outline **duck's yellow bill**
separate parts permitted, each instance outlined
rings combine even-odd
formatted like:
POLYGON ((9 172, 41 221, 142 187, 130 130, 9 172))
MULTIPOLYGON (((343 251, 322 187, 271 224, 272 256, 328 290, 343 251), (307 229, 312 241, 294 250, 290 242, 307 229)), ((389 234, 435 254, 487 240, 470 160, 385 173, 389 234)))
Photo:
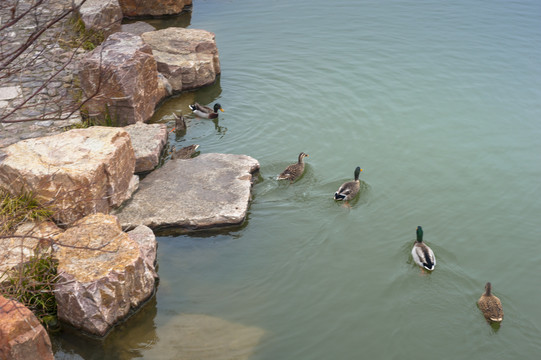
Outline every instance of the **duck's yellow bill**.
POLYGON ((218 109, 223 112, 224 112, 226 111, 222 108, 218 109))

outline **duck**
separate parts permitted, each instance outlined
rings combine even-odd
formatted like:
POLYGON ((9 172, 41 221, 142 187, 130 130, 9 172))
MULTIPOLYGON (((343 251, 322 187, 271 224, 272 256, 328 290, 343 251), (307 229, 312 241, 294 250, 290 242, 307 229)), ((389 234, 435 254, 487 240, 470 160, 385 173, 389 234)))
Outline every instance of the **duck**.
POLYGON ((193 112, 195 115, 199 117, 213 119, 218 117, 218 110, 222 111, 223 112, 225 111, 221 106, 219 103, 215 103, 213 108, 201 105, 197 102, 189 106, 189 107, 193 112))
POLYGON ((503 319, 503 308, 500 299, 491 293, 491 283, 487 282, 485 286, 485 291, 478 300, 477 304, 480 310, 482 311, 485 318, 488 322, 500 323, 503 319))
POLYGON ((171 159, 190 159, 196 151, 199 146, 198 144, 194 144, 182 148, 178 150, 176 150, 174 145, 171 149, 171 159))
POLYGON ((289 180, 292 182, 299 178, 303 174, 305 166, 303 158, 310 156, 302 151, 298 157, 298 162, 294 164, 289 165, 282 173, 278 175, 277 180, 289 180))
POLYGON ((430 271, 434 270, 436 263, 436 259, 434 254, 431 248, 423 242, 423 230, 421 226, 418 226, 416 231, 417 239, 415 242, 411 252, 413 258, 416 264, 418 264, 420 267, 430 271))
POLYGON ((350 181, 343 183, 335 193, 333 198, 336 200, 342 200, 346 201, 351 200, 357 195, 360 189, 360 185, 359 174, 364 170, 357 166, 354 172, 354 181, 350 181))
POLYGON ((181 112, 180 115, 173 113, 173 115, 175 119, 175 126, 174 131, 177 131, 181 132, 186 130, 186 125, 185 120, 181 112))

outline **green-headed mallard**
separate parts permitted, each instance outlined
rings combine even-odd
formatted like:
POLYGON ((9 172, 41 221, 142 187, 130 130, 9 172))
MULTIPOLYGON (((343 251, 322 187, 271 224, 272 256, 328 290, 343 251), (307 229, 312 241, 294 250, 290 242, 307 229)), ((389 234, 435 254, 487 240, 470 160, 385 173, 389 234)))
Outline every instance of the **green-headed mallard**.
POLYGON ((199 146, 198 144, 194 144, 182 148, 178 150, 175 149, 175 146, 172 147, 171 152, 171 159, 190 159, 196 151, 199 146))
POLYGON ((502 321, 504 316, 501 302, 499 298, 491 294, 491 283, 487 282, 485 286, 485 293, 482 294, 477 303, 479 308, 482 312, 487 321, 492 322, 498 323, 502 321))
POLYGON ((431 271, 434 270, 436 263, 436 259, 434 254, 431 248, 423 242, 423 231, 421 226, 418 226, 416 232, 417 238, 411 252, 413 258, 416 264, 423 268, 431 271))
POLYGON ((334 196, 334 200, 342 200, 347 201, 353 199, 358 193, 360 189, 360 185, 359 174, 364 170, 357 166, 354 173, 354 181, 344 182, 335 193, 334 196))
POLYGON ((296 180, 298 178, 303 174, 305 165, 303 161, 304 157, 308 157, 309 155, 303 152, 301 152, 298 157, 298 162, 294 164, 289 165, 282 173, 278 175, 277 179, 280 180, 289 180, 292 182, 296 180))
POLYGON ((213 119, 218 117, 218 110, 222 111, 223 112, 225 111, 221 106, 219 103, 215 103, 213 108, 201 105, 197 102, 189 106, 189 107, 193 112, 195 115, 199 117, 213 119))

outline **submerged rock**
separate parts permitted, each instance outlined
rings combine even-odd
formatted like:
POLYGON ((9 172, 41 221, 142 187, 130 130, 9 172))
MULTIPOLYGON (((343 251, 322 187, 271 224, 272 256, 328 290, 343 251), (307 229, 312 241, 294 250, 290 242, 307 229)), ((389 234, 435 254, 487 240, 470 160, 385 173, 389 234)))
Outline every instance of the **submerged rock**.
POLYGON ((192 230, 241 224, 245 219, 251 196, 251 188, 253 175, 259 168, 259 163, 254 158, 244 155, 222 154, 203 154, 195 158, 186 160, 175 160, 167 162, 164 166, 154 171, 141 181, 139 189, 125 207, 118 211, 117 215, 123 227, 130 228, 143 224, 151 228, 175 227, 187 230, 192 230))
POLYGON ((50 360, 54 360, 50 339, 46 331, 34 314, 22 304, 5 298, 0 295, 0 359, 5 360, 27 360, 31 359, 50 360))
POLYGON ((147 124, 139 123, 123 128, 129 133, 135 153, 136 162, 134 172, 137 173, 147 172, 153 170, 159 163, 160 156, 168 139, 167 124, 147 124))
POLYGON ((102 337, 119 321, 125 318, 132 310, 137 308, 154 293, 156 274, 154 266, 156 251, 156 239, 150 229, 138 228, 132 236, 122 231, 120 225, 113 215, 96 214, 85 217, 63 233, 58 239, 59 249, 55 254, 58 260, 58 269, 59 279, 55 287, 55 295, 58 306, 58 318, 88 333, 102 337))
POLYGON ((144 352, 145 357, 152 358, 158 358, 192 360, 248 360, 254 353, 255 349, 265 334, 264 329, 230 322, 220 318, 199 314, 183 314, 173 317, 165 326, 157 328, 157 336, 160 340, 148 351, 144 352))
POLYGON ((135 158, 129 135, 124 129, 96 126, 86 129, 77 129, 51 136, 21 141, 3 149, 3 156, 0 151, 0 186, 15 195, 20 194, 25 191, 31 191, 39 201, 53 208, 55 219, 61 222, 68 223, 95 212, 107 212, 113 207, 119 206, 122 202, 130 197, 130 183, 133 184, 135 158))
POLYGON ((178 28, 172 27, 166 29, 155 31, 145 33, 141 35, 144 42, 152 47, 152 52, 157 62, 158 71, 164 75, 169 81, 174 91, 178 92, 202 87, 214 83, 217 75, 221 72, 218 50, 216 45, 214 33, 209 32, 205 30, 178 28))

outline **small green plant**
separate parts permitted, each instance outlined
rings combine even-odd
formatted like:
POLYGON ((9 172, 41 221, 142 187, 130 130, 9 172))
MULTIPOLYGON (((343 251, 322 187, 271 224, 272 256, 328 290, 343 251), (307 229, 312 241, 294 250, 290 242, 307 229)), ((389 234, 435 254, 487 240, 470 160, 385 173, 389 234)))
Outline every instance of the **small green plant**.
POLYGON ((94 49, 100 44, 104 41, 105 37, 103 32, 90 29, 86 29, 85 25, 83 21, 79 15, 74 15, 70 20, 71 28, 68 28, 64 34, 62 42, 65 46, 73 48, 81 47, 86 50, 89 51, 94 49))
POLYGON ((16 197, 5 190, 0 189, 0 235, 7 235, 20 224, 26 221, 43 221, 51 218, 53 212, 40 204, 32 192, 23 192, 16 197))
POLYGON ((46 327, 51 327, 56 324, 57 306, 53 290, 54 284, 57 278, 57 261, 44 252, 35 256, 12 271, 9 272, 9 278, 0 285, 0 293, 7 298, 15 299, 29 308, 46 327))

